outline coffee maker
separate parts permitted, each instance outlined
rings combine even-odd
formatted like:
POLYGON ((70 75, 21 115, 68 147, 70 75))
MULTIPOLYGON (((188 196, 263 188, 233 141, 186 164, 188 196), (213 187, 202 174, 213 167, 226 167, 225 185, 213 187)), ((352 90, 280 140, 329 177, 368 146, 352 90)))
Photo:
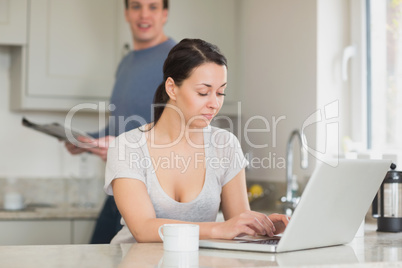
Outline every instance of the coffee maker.
POLYGON ((385 177, 378 192, 373 201, 372 208, 372 213, 373 217, 377 218, 377 231, 384 232, 402 232, 402 171, 395 171, 396 165, 391 163, 391 170, 387 172, 385 177))

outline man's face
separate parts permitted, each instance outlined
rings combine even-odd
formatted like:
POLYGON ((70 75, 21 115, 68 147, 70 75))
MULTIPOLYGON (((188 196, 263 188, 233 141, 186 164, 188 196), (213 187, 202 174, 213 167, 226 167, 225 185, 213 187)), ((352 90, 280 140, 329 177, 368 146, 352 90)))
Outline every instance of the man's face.
POLYGON ((163 27, 167 20, 168 13, 168 9, 163 9, 163 0, 128 0, 128 8, 125 12, 126 20, 129 24, 133 35, 135 49, 142 49, 154 46, 164 41, 165 36, 163 31, 163 27))

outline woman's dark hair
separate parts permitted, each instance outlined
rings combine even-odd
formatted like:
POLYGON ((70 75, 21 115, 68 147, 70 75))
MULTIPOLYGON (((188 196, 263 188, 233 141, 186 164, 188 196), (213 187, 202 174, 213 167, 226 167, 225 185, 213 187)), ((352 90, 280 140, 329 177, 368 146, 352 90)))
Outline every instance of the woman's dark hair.
MULTIPOLYGON (((169 3, 169 1, 167 0, 163 0, 163 9, 168 9, 169 3)), ((128 9, 128 6, 129 0, 125 0, 125 8, 128 9)))
POLYGON ((184 39, 173 47, 169 53, 164 63, 163 70, 163 81, 159 86, 156 91, 153 102, 154 110, 154 116, 153 127, 158 122, 169 99, 168 95, 165 88, 165 82, 169 77, 172 78, 177 86, 181 86, 182 82, 189 77, 195 68, 205 63, 215 63, 218 65, 227 67, 227 61, 224 55, 220 51, 218 47, 200 39, 184 39))

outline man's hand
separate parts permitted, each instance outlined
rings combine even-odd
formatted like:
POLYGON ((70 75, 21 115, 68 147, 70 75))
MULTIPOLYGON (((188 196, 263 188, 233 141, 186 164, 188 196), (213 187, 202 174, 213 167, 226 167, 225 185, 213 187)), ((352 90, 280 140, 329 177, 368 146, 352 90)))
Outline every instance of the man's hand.
POLYGON ((86 149, 75 145, 69 142, 65 142, 65 146, 68 151, 73 155, 80 154, 87 151, 86 150, 86 149))
POLYGON ((107 150, 108 152, 109 144, 116 138, 113 136, 106 136, 101 138, 89 141, 92 144, 97 146, 91 147, 86 149, 87 151, 97 155, 103 160, 106 161, 107 159, 107 150))
POLYGON ((106 161, 107 157, 107 153, 109 145, 115 138, 114 136, 107 136, 97 139, 90 139, 83 137, 79 137, 78 140, 84 144, 82 147, 80 147, 68 142, 65 143, 65 146, 70 153, 74 155, 79 154, 85 152, 90 152, 94 154, 99 156, 102 160, 106 161))

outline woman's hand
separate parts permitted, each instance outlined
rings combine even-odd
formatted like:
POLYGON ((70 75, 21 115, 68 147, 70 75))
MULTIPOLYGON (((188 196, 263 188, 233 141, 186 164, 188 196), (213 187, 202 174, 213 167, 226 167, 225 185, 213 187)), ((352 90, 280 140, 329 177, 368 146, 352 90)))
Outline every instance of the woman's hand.
POLYGON ((282 214, 276 214, 276 213, 268 216, 268 217, 274 225, 276 231, 273 233, 276 235, 284 232, 284 231, 288 224, 290 219, 286 215, 282 214))
MULTIPOLYGON (((266 215, 258 212, 250 211, 245 211, 239 215, 232 218, 224 222, 219 224, 212 230, 212 234, 213 238, 224 239, 232 239, 240 235, 249 235, 253 236, 258 235, 267 235, 271 237, 278 232, 275 225, 271 219, 266 215)), ((278 217, 272 217, 277 222, 279 222, 278 217)), ((278 224, 279 228, 283 225, 278 224)))

